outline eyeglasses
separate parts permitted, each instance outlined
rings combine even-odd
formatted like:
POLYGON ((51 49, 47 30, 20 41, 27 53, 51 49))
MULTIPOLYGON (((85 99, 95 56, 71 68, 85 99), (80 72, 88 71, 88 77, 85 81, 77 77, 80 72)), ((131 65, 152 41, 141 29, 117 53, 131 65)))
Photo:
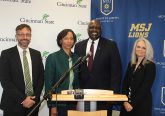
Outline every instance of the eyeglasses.
POLYGON ((20 37, 26 37, 24 36, 28 37, 31 37, 31 34, 29 33, 25 34, 21 33, 17 33, 17 35, 20 37))

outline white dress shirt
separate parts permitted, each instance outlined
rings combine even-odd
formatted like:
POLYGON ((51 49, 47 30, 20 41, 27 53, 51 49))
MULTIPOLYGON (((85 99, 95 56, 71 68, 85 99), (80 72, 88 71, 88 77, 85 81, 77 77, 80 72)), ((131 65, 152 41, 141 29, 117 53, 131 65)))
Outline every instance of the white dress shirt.
MULTIPOLYGON (((93 45, 94 47, 93 55, 93 59, 94 59, 97 48, 99 41, 99 39, 95 40, 93 45)), ((89 38, 88 42, 87 42, 86 55, 90 52, 90 48, 93 40, 89 38)))
MULTIPOLYGON (((99 41, 100 37, 99 39, 95 40, 93 45, 94 47, 93 56, 93 60, 94 60, 97 48, 99 41)), ((90 52, 90 48, 93 40, 89 38, 88 42, 87 43, 86 51, 86 55, 90 52)), ((87 64, 88 66, 88 61, 87 64)), ((87 58, 87 60, 88 60, 88 59, 87 58)))

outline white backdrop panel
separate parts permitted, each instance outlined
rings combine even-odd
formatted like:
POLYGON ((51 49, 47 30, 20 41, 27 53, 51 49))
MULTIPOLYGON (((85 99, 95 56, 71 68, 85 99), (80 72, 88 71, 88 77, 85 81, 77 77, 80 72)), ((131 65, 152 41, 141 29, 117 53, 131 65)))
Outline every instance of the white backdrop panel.
MULTIPOLYGON (((65 28, 70 28, 76 33, 78 41, 82 40, 87 38, 87 25, 90 19, 90 0, 36 0, 0 0, 0 16, 1 14, 0 23, 0 52, 3 50, 13 46, 17 43, 15 39, 15 30, 16 26, 22 23, 24 23, 29 24, 32 28, 32 40, 30 46, 31 47, 41 51, 43 58, 43 62, 45 65, 45 60, 48 55, 49 54, 55 51, 59 50, 59 49, 56 43, 56 38, 58 33, 65 28)), ((39 116, 47 116, 48 114, 48 109, 46 105, 46 101, 41 105, 39 116)), ((2 89, 0 86, 0 99, 1 97, 2 89)), ((0 115, 2 115, 2 111, 0 111, 0 115)))

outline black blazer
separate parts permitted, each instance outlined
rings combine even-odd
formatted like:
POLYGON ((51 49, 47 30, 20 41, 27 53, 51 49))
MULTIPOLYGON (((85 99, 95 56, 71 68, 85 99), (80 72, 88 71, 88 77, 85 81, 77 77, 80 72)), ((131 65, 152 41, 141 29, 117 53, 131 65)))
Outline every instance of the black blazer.
POLYGON ((144 65, 143 66, 142 62, 141 62, 136 70, 137 71, 134 71, 135 67, 135 65, 132 65, 132 67, 130 63, 129 63, 123 83, 122 92, 122 93, 127 95, 128 97, 129 91, 129 86, 131 89, 130 94, 131 92, 131 97, 129 98, 130 102, 130 103, 133 107, 133 111, 128 113, 126 112, 124 108, 123 108, 121 112, 121 116, 126 116, 130 115, 135 116, 151 116, 152 106, 152 96, 151 91, 152 85, 154 81, 156 73, 156 68, 154 63, 150 61, 146 61, 149 62, 144 65))
MULTIPOLYGON (((80 67, 80 87, 86 89, 101 89, 112 90, 115 92, 119 92, 120 87, 121 75, 121 62, 119 52, 116 44, 114 41, 103 39, 105 38, 100 38, 97 49, 95 55, 94 60, 93 67, 91 72, 88 71, 87 65, 87 61, 84 62, 80 67)), ((80 56, 85 56, 86 54, 86 50, 88 39, 87 39, 80 42, 75 45, 75 53, 79 55, 80 56)))
MULTIPOLYGON (((1 84, 3 88, 1 103, 0 105, 2 110, 18 111, 23 109, 21 102, 26 98, 25 91, 25 86, 23 72, 20 58, 18 50, 16 46, 11 48, 10 48, 1 52, 1 58, 0 56, 1 64, 0 74, 1 80, 1 84)), ((34 96, 36 96, 36 102, 38 102, 40 97, 41 92, 43 88, 44 78, 44 69, 40 52, 30 48, 29 49, 31 57, 32 65, 32 77, 34 93, 34 96)))

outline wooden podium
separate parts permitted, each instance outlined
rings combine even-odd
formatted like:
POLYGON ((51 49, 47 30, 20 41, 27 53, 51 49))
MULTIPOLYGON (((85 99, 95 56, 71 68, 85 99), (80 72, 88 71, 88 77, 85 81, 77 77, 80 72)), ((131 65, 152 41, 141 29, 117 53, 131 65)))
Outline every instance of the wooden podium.
POLYGON ((69 110, 68 112, 68 116, 107 116, 107 110, 102 110, 91 112, 83 112, 79 111, 69 110))
MULTIPOLYGON (((85 112, 84 114, 84 110, 81 110, 84 108, 81 108, 82 107, 85 107, 81 105, 82 103, 86 101, 90 101, 92 105, 93 103, 94 105, 92 106, 94 110, 90 110, 95 112, 91 112, 91 116, 93 116, 93 113, 97 113, 94 111, 96 111, 97 103, 95 102, 100 101, 128 101, 128 99, 126 95, 118 94, 114 94, 113 91, 105 90, 88 89, 84 89, 84 98, 82 99, 76 99, 74 98, 74 90, 67 90, 60 92, 63 94, 53 94, 52 97, 52 101, 78 101, 78 105, 80 103, 80 110, 79 108, 78 110, 80 111, 69 111, 68 114, 71 114, 67 116, 75 116, 73 115, 74 113, 78 115, 74 115, 77 116, 89 116, 90 112, 85 112), (67 95, 68 91, 72 91, 68 93, 73 93, 73 94, 68 94, 67 95), (79 115, 77 114, 80 113, 79 115)), ((99 113, 105 114, 105 112, 101 112, 99 113)), ((102 115, 99 115, 99 116, 103 116, 102 115)), ((107 115, 103 115, 104 116, 105 116, 107 115)))
POLYGON ((75 100, 74 95, 56 94, 58 95, 54 94, 52 96, 52 101, 57 101, 55 100, 60 101, 127 101, 128 99, 126 95, 119 94, 109 95, 84 95, 84 99, 76 99, 75 100), (57 100, 56 98, 57 96, 57 100))

